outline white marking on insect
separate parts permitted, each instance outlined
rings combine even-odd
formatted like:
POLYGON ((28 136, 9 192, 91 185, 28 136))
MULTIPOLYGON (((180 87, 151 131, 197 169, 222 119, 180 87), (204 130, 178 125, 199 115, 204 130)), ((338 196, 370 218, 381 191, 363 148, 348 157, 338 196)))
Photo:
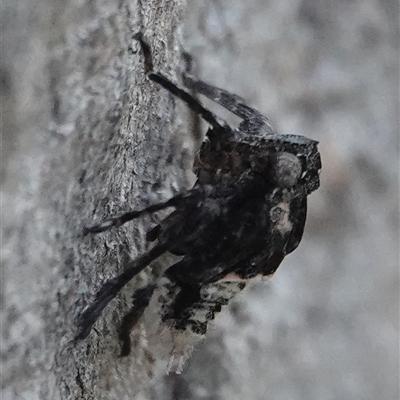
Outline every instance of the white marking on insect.
POLYGON ((293 225, 289 218, 290 210, 289 204, 284 202, 280 202, 274 207, 270 210, 271 219, 275 224, 275 229, 283 235, 292 231, 293 225))

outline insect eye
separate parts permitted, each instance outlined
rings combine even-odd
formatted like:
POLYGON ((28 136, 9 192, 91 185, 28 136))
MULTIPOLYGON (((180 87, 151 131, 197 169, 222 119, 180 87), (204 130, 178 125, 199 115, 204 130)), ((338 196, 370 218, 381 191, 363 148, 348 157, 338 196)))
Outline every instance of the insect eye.
POLYGON ((270 162, 269 177, 277 186, 284 187, 291 187, 295 185, 300 178, 302 171, 302 164, 300 160, 294 155, 290 153, 286 152, 280 152, 271 156, 270 162))

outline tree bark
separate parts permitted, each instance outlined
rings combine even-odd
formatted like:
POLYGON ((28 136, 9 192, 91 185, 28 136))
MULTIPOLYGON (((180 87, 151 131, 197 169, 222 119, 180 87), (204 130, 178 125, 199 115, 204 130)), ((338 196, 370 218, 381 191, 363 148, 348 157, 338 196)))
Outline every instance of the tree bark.
POLYGON ((104 281, 116 275, 128 257, 134 257, 145 250, 144 233, 151 223, 150 217, 110 233, 94 237, 82 237, 83 227, 113 215, 169 198, 187 184, 182 155, 184 139, 175 116, 175 100, 166 92, 148 81, 144 73, 142 56, 132 35, 142 29, 153 50, 155 66, 174 79, 177 70, 179 33, 183 2, 166 0, 134 1, 99 1, 91 2, 38 0, 6 3, 3 12, 2 103, 3 113, 2 214, 3 250, 2 303, 3 399, 25 398, 34 399, 133 399, 149 386, 150 379, 166 368, 157 363, 157 357, 139 343, 132 357, 120 359, 116 328, 122 314, 120 303, 130 303, 130 290, 109 307, 98 327, 87 340, 75 346, 72 340, 76 332, 75 318, 104 281))

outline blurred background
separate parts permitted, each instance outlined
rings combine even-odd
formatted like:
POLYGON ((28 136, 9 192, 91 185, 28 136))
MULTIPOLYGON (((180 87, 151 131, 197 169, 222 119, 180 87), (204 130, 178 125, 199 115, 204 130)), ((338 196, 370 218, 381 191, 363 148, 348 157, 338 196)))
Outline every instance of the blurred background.
POLYGON ((303 135, 319 141, 323 164, 320 189, 309 197, 309 214, 304 237, 300 247, 285 260, 271 282, 254 286, 223 312, 209 331, 206 342, 196 348, 182 376, 166 376, 164 383, 153 390, 153 399, 190 399, 197 400, 242 399, 261 400, 322 399, 326 400, 361 399, 399 399, 399 157, 398 107, 399 103, 398 2, 389 0, 354 0, 350 1, 306 0, 267 1, 263 0, 193 0, 188 3, 184 34, 184 46, 195 57, 198 75, 206 81, 241 95, 267 116, 278 132, 303 135))

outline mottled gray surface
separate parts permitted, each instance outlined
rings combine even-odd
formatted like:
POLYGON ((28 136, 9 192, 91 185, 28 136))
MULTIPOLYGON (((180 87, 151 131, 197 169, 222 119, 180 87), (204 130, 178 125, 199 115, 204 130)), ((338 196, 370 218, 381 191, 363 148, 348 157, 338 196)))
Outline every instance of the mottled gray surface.
MULTIPOLYGON (((235 92, 265 113, 280 132, 301 134, 319 140, 323 164, 320 190, 310 196, 309 217, 303 242, 297 250, 285 260, 270 284, 256 286, 218 319, 206 342, 196 350, 182 376, 166 378, 164 391, 169 388, 169 399, 214 400, 220 399, 277 400, 353 400, 399 399, 399 263, 398 110, 399 81, 398 68, 398 2, 368 0, 331 2, 327 0, 277 1, 254 0, 244 1, 218 0, 205 2, 201 0, 189 3, 185 45, 196 57, 201 78, 235 92)), ((166 399, 165 393, 154 395, 154 399, 166 399)))
MULTIPOLYGON (((183 7, 179 1, 22 1, 7 0, 2 5, 2 202, 2 394, 4 399, 208 399, 285 399, 395 399, 399 398, 398 143, 398 5, 395 1, 241 0, 190 0, 184 25, 185 47, 196 57, 201 78, 238 93, 264 112, 280 132, 302 134, 319 140, 323 160, 322 187, 310 197, 310 211, 305 237, 299 249, 287 258, 270 284, 255 286, 219 317, 203 345, 197 347, 182 376, 163 377, 169 346, 148 347, 142 330, 134 331, 135 348, 131 358, 119 360, 115 326, 129 297, 129 289, 108 308, 89 340, 74 348, 71 344, 75 316, 103 281, 121 269, 125 259, 144 250, 143 234, 151 222, 150 218, 92 239, 80 237, 82 224, 166 198, 187 184, 188 159, 180 157, 183 148, 191 149, 175 113, 177 103, 167 93, 147 83, 131 34, 142 25, 154 50, 156 65, 170 76, 177 76, 179 29, 183 7), (149 396, 145 390, 151 383, 153 391, 149 396)), ((143 273, 134 285, 149 278, 143 273)))
POLYGON ((170 196, 184 185, 186 179, 175 153, 181 153, 174 99, 147 80, 133 34, 146 26, 146 35, 154 50, 155 64, 166 65, 165 73, 174 76, 178 61, 177 28, 181 18, 182 6, 180 1, 101 1, 81 2, 77 0, 58 2, 44 0, 11 2, 4 2, 3 14, 2 87, 3 124, 2 243, 3 282, 2 301, 2 399, 130 399, 147 387, 152 374, 166 370, 153 368, 151 352, 146 353, 139 344, 133 357, 121 360, 117 357, 119 348, 115 327, 129 298, 129 291, 112 305, 89 339, 73 347, 74 319, 104 281, 122 269, 126 259, 144 250, 144 227, 150 225, 149 217, 118 231, 95 237, 82 237, 82 227, 133 207, 142 207, 170 196))

